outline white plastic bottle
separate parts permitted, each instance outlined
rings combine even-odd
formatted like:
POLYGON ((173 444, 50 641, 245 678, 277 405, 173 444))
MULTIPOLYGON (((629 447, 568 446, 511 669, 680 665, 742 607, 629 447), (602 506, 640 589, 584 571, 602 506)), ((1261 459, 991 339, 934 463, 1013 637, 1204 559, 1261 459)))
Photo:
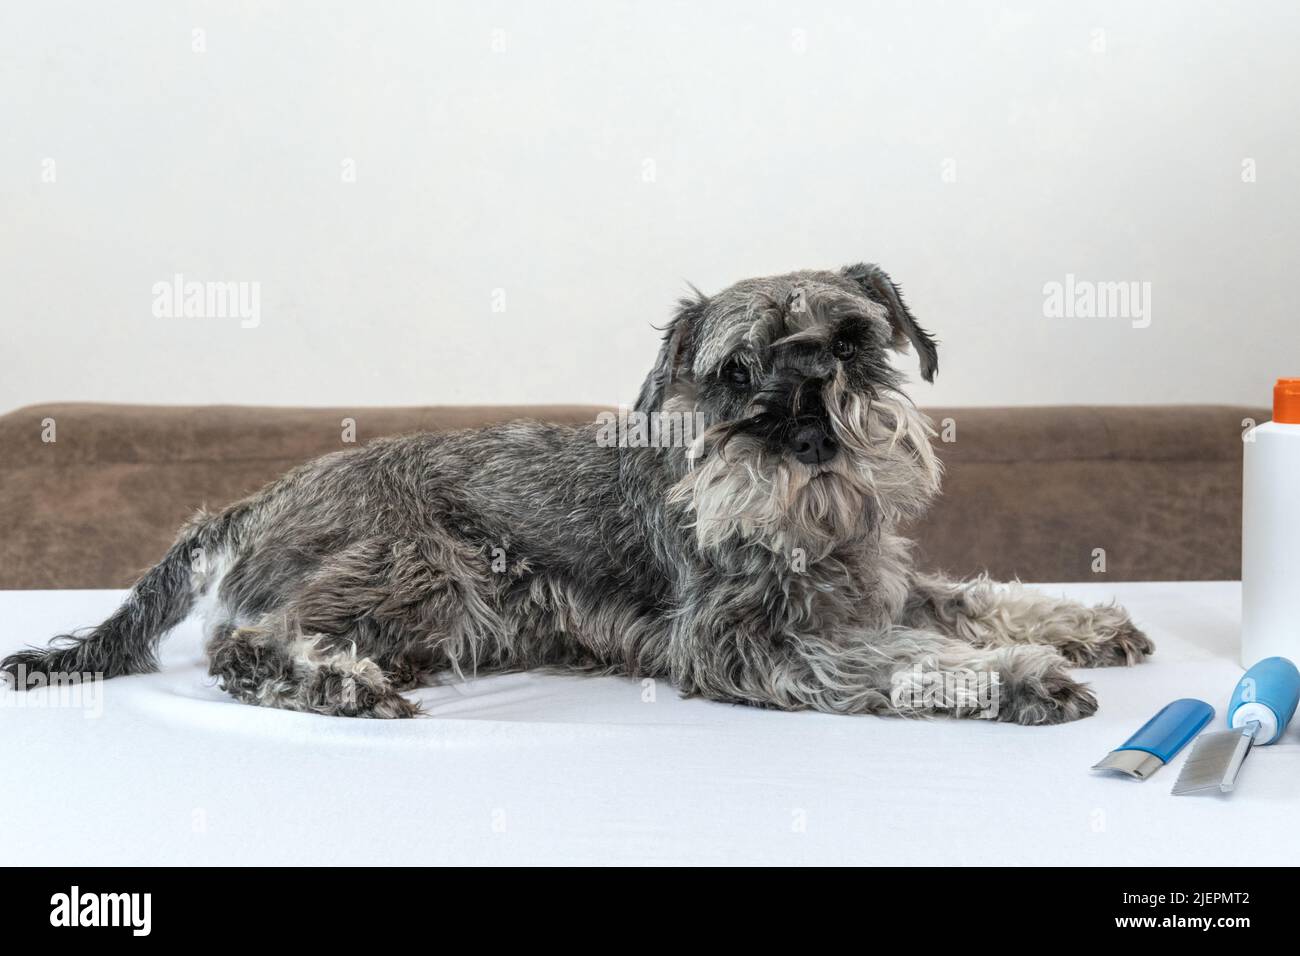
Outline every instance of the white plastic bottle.
POLYGON ((1300 662, 1300 378, 1278 379, 1274 389, 1273 420, 1257 426, 1245 435, 1243 485, 1242 591, 1241 664, 1247 669, 1266 657, 1277 656, 1300 662))

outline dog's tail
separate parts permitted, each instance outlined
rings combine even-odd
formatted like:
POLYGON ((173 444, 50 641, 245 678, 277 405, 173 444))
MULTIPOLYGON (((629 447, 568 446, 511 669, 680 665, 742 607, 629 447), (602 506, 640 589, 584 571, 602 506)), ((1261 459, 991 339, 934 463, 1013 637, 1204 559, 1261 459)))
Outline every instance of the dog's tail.
POLYGON ((95 674, 105 678, 157 670, 156 650, 163 635, 188 615, 206 570, 228 542, 233 512, 229 511, 215 517, 201 511, 183 530, 165 557, 138 580, 120 607, 107 620, 87 632, 59 635, 45 649, 31 648, 13 654, 0 661, 0 673, 10 675, 17 689, 27 689, 29 675, 77 675, 83 679, 95 674))

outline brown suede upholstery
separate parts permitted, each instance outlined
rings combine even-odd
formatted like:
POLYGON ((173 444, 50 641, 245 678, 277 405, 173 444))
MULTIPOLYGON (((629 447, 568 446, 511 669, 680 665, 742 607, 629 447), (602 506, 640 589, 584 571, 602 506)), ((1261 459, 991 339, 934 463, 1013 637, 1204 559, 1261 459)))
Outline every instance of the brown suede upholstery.
POLYGON ((1089 406, 982 409, 928 409, 940 433, 956 440, 935 443, 946 470, 943 495, 915 530, 917 565, 963 575, 985 569, 996 578, 1030 581, 1233 580, 1240 579, 1242 420, 1258 423, 1271 418, 1268 409, 1219 406, 1089 406))
MULTIPOLYGON (((915 534, 919 565, 963 575, 986 569, 997 577, 1030 581, 1235 579, 1239 576, 1242 419, 1267 420, 1268 411, 1223 406, 929 409, 942 435, 936 446, 946 466, 945 493, 915 534), (1105 572, 1094 572, 1095 549, 1104 549, 1105 572)), ((300 461, 344 447, 345 418, 354 420, 357 444, 388 433, 446 430, 523 417, 560 422, 591 422, 599 408, 574 406, 321 409, 60 404, 23 408, 0 417, 0 588, 122 588, 164 553, 180 523, 199 506, 217 507, 249 493, 300 461), (53 420, 55 442, 48 441, 47 420, 53 420)))
POLYGON ((182 522, 202 505, 213 509, 245 496, 304 460, 352 446, 344 442, 344 419, 355 421, 355 443, 398 432, 450 430, 525 417, 561 422, 590 422, 599 409, 577 406, 316 409, 225 406, 147 406, 92 404, 54 404, 26 407, 0 417, 0 588, 114 588, 127 586, 166 551, 182 522), (55 442, 43 442, 45 420, 54 420, 55 442))

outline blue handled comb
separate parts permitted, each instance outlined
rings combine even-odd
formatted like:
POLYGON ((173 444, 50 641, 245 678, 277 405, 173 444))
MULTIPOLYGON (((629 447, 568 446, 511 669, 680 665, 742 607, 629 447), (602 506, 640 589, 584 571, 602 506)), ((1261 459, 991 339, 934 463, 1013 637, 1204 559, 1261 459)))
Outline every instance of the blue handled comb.
POLYGON ((1126 741, 1090 769, 1097 771, 1120 773, 1144 781, 1177 754, 1214 716, 1214 710, 1208 703, 1195 699, 1179 699, 1165 706, 1126 741))
POLYGON ((1172 791, 1176 795, 1208 790, 1233 791, 1240 768, 1254 745, 1270 745, 1280 738, 1293 716, 1300 701, 1300 672, 1291 661, 1281 657, 1270 657, 1260 661, 1250 668, 1236 685, 1229 705, 1228 724, 1231 730, 1207 734, 1199 740, 1185 762, 1172 791))

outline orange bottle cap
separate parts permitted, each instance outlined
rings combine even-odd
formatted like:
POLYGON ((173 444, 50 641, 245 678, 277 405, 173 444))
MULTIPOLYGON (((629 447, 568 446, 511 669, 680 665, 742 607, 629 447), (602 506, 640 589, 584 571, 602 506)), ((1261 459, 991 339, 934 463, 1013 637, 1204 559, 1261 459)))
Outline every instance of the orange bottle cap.
POLYGON ((1279 378, 1274 386, 1273 421, 1279 423, 1300 424, 1300 378, 1279 378))

